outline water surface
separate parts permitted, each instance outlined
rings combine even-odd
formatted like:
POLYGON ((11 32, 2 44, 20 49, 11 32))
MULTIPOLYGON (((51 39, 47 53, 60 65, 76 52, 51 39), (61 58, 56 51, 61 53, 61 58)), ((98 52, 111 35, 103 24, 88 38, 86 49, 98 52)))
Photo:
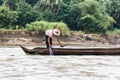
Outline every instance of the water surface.
POLYGON ((120 56, 36 56, 26 55, 22 50, 20 47, 14 47, 12 48, 6 47, 2 48, 1 46, 0 51, 0 80, 120 80, 120 56))

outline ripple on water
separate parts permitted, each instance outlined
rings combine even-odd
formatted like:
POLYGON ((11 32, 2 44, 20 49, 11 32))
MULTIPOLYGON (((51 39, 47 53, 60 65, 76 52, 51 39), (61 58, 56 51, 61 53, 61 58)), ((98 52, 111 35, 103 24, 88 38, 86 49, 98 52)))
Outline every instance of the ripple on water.
POLYGON ((120 56, 31 56, 25 55, 23 51, 19 48, 0 48, 0 80, 119 80, 120 78, 119 76, 120 72, 120 68, 119 70, 120 64, 120 56), (13 56, 10 55, 15 55, 13 56))

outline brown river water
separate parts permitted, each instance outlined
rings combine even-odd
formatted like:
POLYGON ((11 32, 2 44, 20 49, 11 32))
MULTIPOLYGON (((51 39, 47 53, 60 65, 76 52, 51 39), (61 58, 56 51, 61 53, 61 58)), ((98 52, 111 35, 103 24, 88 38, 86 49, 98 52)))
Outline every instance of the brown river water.
POLYGON ((37 55, 39 56, 26 55, 22 50, 20 47, 0 47, 0 80, 120 80, 120 56, 92 56, 94 55, 88 56, 50 56, 43 56, 37 55))

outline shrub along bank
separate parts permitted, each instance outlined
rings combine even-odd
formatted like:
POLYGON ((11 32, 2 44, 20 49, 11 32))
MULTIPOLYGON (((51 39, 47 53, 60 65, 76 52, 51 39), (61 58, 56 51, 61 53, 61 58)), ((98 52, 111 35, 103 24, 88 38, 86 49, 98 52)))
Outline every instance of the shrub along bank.
POLYGON ((33 22, 31 23, 26 25, 26 29, 29 31, 35 31, 37 33, 44 33, 46 30, 51 29, 57 28, 60 29, 61 32, 63 36, 70 36, 70 31, 68 27, 65 23, 61 22, 54 22, 40 21, 35 21, 37 22, 33 22))

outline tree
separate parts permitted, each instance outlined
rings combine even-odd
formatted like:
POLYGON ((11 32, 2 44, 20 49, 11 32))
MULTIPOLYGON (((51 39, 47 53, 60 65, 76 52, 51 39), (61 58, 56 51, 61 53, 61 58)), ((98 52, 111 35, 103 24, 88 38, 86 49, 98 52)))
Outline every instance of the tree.
POLYGON ((17 12, 16 11, 10 11, 9 8, 6 7, 0 7, 0 28, 6 28, 6 29, 9 29, 13 27, 14 28, 13 26, 15 26, 15 23, 17 21, 17 18, 18 18, 17 12), (12 26, 12 27, 11 27, 12 26))
POLYGON ((36 9, 43 12, 44 11, 47 9, 50 11, 52 11, 54 13, 58 13, 59 10, 61 5, 60 5, 62 2, 62 0, 39 0, 35 6, 33 7, 36 9))
POLYGON ((120 0, 100 0, 102 1, 98 1, 106 6, 106 10, 110 15, 111 16, 116 20, 116 24, 113 26, 116 28, 120 28, 120 7, 119 9, 120 5, 120 0))
POLYGON ((70 5, 77 4, 85 0, 70 0, 70 5))
POLYGON ((4 4, 3 3, 3 0, 0 0, 0 5, 4 4))
POLYGON ((34 8, 30 7, 32 6, 25 2, 19 2, 17 7, 18 17, 19 15, 17 23, 15 24, 19 25, 24 26, 28 23, 32 22, 36 20, 40 17, 40 14, 35 10, 32 9, 34 8))
POLYGON ((69 5, 70 4, 70 0, 63 0, 64 3, 69 5))
MULTIPOLYGON (((14 10, 15 12, 16 8, 16 3, 20 2, 18 1, 20 0, 4 0, 4 6, 9 7, 11 9, 9 10, 14 10)), ((25 0, 21 0, 23 1, 25 0)))
POLYGON ((40 0, 24 0, 32 6, 33 6, 40 0))
POLYGON ((71 26, 76 26, 76 28, 74 29, 78 30, 82 29, 83 30, 86 32, 101 32, 106 31, 114 22, 115 24, 115 20, 111 17, 105 12, 105 8, 104 10, 102 6, 101 8, 101 6, 97 1, 91 0, 86 0, 82 2, 81 2, 78 4, 74 4, 71 8, 71 19, 70 19, 72 24, 75 24, 71 26))
POLYGON ((58 13, 56 14, 57 16, 56 15, 57 21, 62 21, 68 24, 69 24, 69 18, 70 10, 70 6, 64 3, 61 3, 60 9, 58 13))

